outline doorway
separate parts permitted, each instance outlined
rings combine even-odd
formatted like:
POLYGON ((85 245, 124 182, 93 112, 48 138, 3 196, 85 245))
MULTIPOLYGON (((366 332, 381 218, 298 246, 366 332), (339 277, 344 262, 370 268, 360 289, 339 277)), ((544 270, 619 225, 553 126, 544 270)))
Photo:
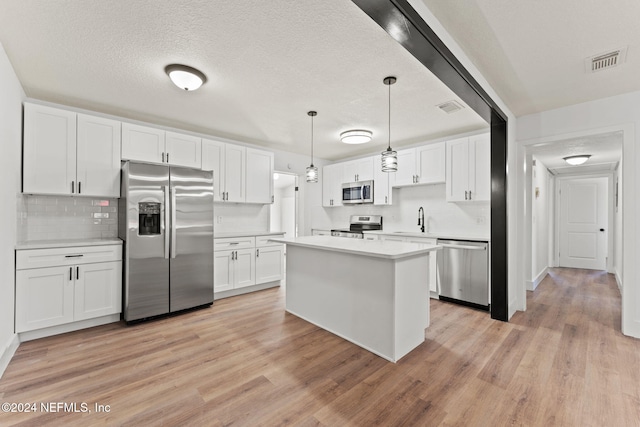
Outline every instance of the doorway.
POLYGON ((286 238, 292 238, 297 237, 298 233, 298 193, 297 189, 298 185, 298 175, 290 173, 277 171, 273 175, 274 201, 270 207, 270 231, 275 232, 284 232, 286 238))

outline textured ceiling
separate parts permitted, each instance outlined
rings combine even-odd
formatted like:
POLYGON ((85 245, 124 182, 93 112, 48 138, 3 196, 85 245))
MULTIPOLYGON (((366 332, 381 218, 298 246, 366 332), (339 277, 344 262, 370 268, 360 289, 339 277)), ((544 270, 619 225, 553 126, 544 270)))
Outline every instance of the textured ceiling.
POLYGON ((310 150, 310 120, 306 113, 312 109, 319 111, 314 123, 315 156, 331 160, 383 150, 387 143, 387 88, 381 81, 388 75, 396 75, 399 81, 391 88, 392 116, 391 136, 393 147, 482 128, 487 126, 469 107, 449 116, 436 108, 436 104, 459 99, 349 0, 331 0, 308 2, 287 0, 251 1, 210 1, 140 0, 134 1, 0 0, 0 40, 28 96, 35 98, 304 154, 310 150), (169 63, 181 63, 198 68, 207 75, 208 81, 200 90, 190 93, 180 91, 168 79, 163 70, 169 63), (348 146, 337 141, 340 131, 362 128, 373 131, 374 141, 364 146, 348 146))
POLYGON ((423 2, 447 30, 514 114, 520 116, 633 91, 640 90, 640 24, 640 2, 635 0, 596 1, 572 0, 555 1, 549 0, 459 0, 453 1, 431 0, 413 0, 412 2, 423 2), (614 68, 593 73, 585 70, 585 59, 619 48, 627 48, 626 62, 614 68))

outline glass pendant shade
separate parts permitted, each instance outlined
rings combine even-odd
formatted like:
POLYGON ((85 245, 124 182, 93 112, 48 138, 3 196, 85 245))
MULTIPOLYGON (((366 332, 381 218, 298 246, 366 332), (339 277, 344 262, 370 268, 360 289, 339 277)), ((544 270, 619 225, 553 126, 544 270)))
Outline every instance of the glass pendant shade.
POLYGON ((317 183, 318 181, 318 168, 312 164, 306 168, 306 182, 313 183, 317 183))
POLYGON ((398 168, 397 152, 393 150, 389 147, 386 151, 382 152, 381 155, 382 164, 381 164, 383 172, 396 172, 398 168))

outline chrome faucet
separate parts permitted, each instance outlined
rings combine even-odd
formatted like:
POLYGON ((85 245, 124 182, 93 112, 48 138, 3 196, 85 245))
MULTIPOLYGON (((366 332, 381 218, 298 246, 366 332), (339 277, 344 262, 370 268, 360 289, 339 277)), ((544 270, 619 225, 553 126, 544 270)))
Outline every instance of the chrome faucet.
POLYGON ((424 212, 423 207, 420 207, 418 211, 418 225, 421 226, 421 232, 425 233, 425 223, 424 212))

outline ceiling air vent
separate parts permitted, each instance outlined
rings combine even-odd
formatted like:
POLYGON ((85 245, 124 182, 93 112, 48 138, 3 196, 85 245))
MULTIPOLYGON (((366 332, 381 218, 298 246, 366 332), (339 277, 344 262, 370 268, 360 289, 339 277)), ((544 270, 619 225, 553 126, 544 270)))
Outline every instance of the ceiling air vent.
POLYGON ((448 101, 438 105, 436 106, 444 112, 448 114, 458 111, 464 108, 461 104, 454 100, 450 101, 448 101))
POLYGON ((585 64, 589 72, 595 72, 610 68, 616 67, 624 61, 626 53, 626 48, 622 48, 624 49, 619 49, 592 57, 586 59, 585 64))

